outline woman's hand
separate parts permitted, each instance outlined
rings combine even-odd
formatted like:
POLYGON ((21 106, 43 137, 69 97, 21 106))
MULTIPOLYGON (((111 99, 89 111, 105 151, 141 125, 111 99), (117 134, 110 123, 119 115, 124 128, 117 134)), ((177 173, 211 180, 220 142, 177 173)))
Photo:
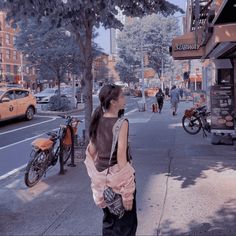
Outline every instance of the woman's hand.
POLYGON ((124 201, 123 199, 123 205, 125 209, 125 210, 129 211, 132 210, 133 204, 133 200, 126 200, 124 201))

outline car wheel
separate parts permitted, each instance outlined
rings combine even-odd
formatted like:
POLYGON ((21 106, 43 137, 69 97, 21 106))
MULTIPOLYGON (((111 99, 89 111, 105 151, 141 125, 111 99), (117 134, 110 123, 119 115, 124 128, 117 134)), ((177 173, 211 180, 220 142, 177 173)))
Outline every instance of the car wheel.
POLYGON ((33 118, 34 114, 34 108, 31 106, 32 107, 28 107, 25 115, 26 120, 31 120, 33 118))

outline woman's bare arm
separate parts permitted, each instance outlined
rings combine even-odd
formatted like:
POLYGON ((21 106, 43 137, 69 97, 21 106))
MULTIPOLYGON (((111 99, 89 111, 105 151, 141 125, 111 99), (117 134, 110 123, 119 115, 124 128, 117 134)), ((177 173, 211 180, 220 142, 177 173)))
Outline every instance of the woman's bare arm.
POLYGON ((90 139, 89 145, 89 149, 88 149, 90 154, 94 160, 95 160, 97 152, 95 145, 91 142, 91 141, 90 139))
POLYGON ((118 140, 117 160, 119 168, 122 169, 127 163, 127 151, 128 133, 128 121, 125 120, 122 124, 119 135, 118 140))

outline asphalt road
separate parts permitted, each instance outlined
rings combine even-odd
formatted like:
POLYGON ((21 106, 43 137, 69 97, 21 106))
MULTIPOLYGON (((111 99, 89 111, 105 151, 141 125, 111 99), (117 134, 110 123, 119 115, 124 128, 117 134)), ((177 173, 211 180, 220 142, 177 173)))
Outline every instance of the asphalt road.
MULTIPOLYGON (((16 119, 4 122, 0 122, 0 176, 7 174, 9 172, 19 168, 26 164, 29 159, 31 151, 31 142, 35 139, 39 137, 46 137, 46 132, 56 129, 63 123, 63 119, 55 115, 53 116, 35 115, 34 119, 30 121, 25 121, 21 119, 16 119)), ((127 102, 126 108, 125 112, 127 113, 137 109, 137 100, 141 98, 136 98, 127 96, 126 100, 127 102)), ((80 111, 75 116, 79 117, 80 119, 84 119, 84 111, 80 111)), ((95 108, 99 103, 97 96, 94 96, 93 104, 95 108)))
MULTIPOLYGON (((236 231, 236 196, 235 180, 236 176, 235 146, 211 145, 211 135, 204 139, 201 132, 195 135, 188 135, 181 126, 181 118, 185 109, 191 107, 190 103, 181 102, 177 116, 172 116, 168 100, 164 102, 163 113, 151 113, 150 108, 151 101, 150 99, 147 112, 129 112, 131 150, 133 154, 133 162, 136 172, 138 225, 137 236, 151 235, 156 236, 234 236, 236 231)), ((102 211, 95 206, 92 197, 89 178, 84 165, 80 160, 74 168, 68 167, 65 175, 58 175, 58 165, 51 169, 43 180, 32 188, 27 188, 23 182, 24 172, 20 171, 0 181, 0 235, 35 235, 56 236, 70 235, 76 236, 101 235, 102 219, 102 211)), ((23 152, 23 148, 18 153, 23 152)))

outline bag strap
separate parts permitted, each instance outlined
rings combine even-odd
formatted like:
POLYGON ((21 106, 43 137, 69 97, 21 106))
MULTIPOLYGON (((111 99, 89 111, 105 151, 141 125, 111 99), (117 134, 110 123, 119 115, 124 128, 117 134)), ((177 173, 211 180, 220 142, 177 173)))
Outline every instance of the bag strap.
POLYGON ((124 120, 128 120, 126 118, 122 117, 123 118, 119 118, 114 125, 112 130, 113 136, 112 145, 110 154, 109 163, 108 170, 106 176, 109 172, 109 168, 111 164, 111 160, 114 152, 115 150, 115 149, 118 139, 121 126, 123 124, 124 120))
POLYGON ((122 117, 123 118, 119 118, 114 125, 112 130, 113 136, 112 146, 110 155, 109 164, 109 168, 110 166, 112 157, 115 150, 116 145, 118 140, 120 129, 124 121, 125 119, 126 121, 126 119, 122 117))

